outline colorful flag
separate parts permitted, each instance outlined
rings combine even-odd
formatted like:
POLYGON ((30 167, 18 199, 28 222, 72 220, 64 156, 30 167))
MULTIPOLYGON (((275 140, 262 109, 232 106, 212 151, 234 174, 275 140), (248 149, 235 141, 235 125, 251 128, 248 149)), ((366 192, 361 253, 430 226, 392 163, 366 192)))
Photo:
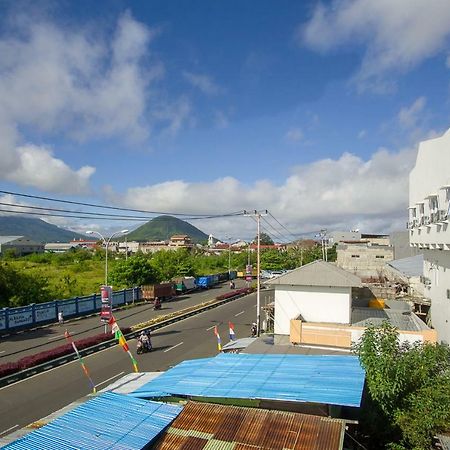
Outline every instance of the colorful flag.
POLYGON ((64 336, 72 346, 82 367, 83 371, 88 379, 91 385, 93 394, 94 393, 96 393, 96 388, 90 376, 87 368, 85 364, 83 359, 79 353, 79 352, 68 330, 65 330, 64 336))
POLYGON ((214 328, 214 334, 215 334, 217 338, 217 343, 219 353, 222 349, 221 343, 221 339, 216 325, 214 328))
POLYGON ((236 336, 234 330, 234 324, 230 322, 229 323, 229 335, 230 341, 232 341, 236 340, 236 336))
POLYGON ((128 353, 132 362, 134 369, 135 372, 138 372, 138 369, 137 362, 133 356, 130 350, 126 340, 117 323, 113 317, 110 318, 109 323, 111 326, 111 330, 119 344, 123 349, 124 351, 128 353))

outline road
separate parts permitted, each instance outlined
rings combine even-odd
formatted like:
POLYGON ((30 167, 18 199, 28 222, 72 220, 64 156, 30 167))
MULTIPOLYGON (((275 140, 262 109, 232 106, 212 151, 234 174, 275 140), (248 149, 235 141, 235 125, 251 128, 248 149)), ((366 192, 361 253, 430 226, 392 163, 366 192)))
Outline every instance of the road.
MULTIPOLYGON (((212 329, 217 325, 224 345, 228 340, 228 320, 234 323, 237 338, 249 336, 251 324, 256 318, 256 295, 252 294, 221 306, 160 329, 152 334, 152 342, 155 350, 151 353, 136 356, 140 372, 163 371, 183 360, 214 356, 217 352, 217 342, 212 329)), ((0 436, 10 433, 39 419, 90 393, 90 387, 78 362, 74 361, 68 364, 42 373, 0 389, 0 436)), ((95 384, 101 389, 122 376, 132 371, 132 365, 128 355, 117 345, 84 358, 95 384)), ((261 305, 265 304, 267 296, 272 296, 273 292, 261 291, 261 305)), ((136 341, 130 340, 130 347, 135 355, 136 341)))
MULTIPOLYGON (((0 338, 0 364, 15 361, 23 357, 53 348, 66 343, 64 336, 65 328, 69 331, 75 340, 102 333, 104 328, 97 315, 90 317, 68 321, 62 327, 57 324, 15 334, 0 338)), ((114 311, 114 315, 122 329, 136 324, 147 321, 156 316, 163 315, 210 300, 223 293, 229 291, 228 282, 209 290, 195 292, 188 295, 179 296, 170 301, 162 303, 162 309, 158 311, 153 311, 153 305, 149 303, 142 303, 129 309, 114 311)), ((236 280, 236 288, 247 286, 243 280, 236 280)))

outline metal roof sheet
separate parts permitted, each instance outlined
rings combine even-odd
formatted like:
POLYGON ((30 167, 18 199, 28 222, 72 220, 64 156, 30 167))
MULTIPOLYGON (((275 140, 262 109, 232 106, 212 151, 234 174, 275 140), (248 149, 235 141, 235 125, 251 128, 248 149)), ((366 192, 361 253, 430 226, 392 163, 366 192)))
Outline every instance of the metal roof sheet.
POLYGON ((399 330, 404 331, 418 331, 427 330, 430 328, 412 312, 392 309, 381 309, 361 307, 359 308, 352 308, 351 321, 352 326, 365 327, 372 325, 379 326, 385 321, 388 322, 399 330))
POLYGON ((3 447, 5 449, 42 450, 46 449, 63 450, 102 450, 106 449, 125 450, 142 449, 158 436, 160 432, 170 424, 181 411, 181 407, 157 402, 147 401, 119 394, 108 392, 93 398, 41 428, 30 433, 22 438, 3 447))
POLYGON ((130 394, 137 397, 148 398, 164 396, 188 396, 255 399, 321 403, 359 407, 363 388, 365 375, 356 356, 325 355, 282 355, 240 354, 224 353, 212 358, 184 361, 150 382, 130 394))
POLYGON ((230 450, 259 449, 270 450, 291 449, 316 450, 338 450, 342 448, 345 429, 345 421, 337 419, 297 413, 210 404, 206 403, 189 402, 174 422, 159 438, 154 446, 155 450, 187 449, 191 438, 199 439, 198 443, 205 447, 192 447, 196 449, 202 448, 230 450))
POLYGON ((414 256, 400 259, 391 261, 387 263, 387 264, 408 277, 419 276, 423 275, 423 254, 414 256))
POLYGON ((8 243, 24 237, 25 236, 0 236, 0 245, 8 243))
POLYGON ((317 260, 293 270, 287 273, 265 282, 265 284, 272 285, 322 286, 341 287, 362 287, 361 279, 357 276, 331 263, 320 260, 317 260))

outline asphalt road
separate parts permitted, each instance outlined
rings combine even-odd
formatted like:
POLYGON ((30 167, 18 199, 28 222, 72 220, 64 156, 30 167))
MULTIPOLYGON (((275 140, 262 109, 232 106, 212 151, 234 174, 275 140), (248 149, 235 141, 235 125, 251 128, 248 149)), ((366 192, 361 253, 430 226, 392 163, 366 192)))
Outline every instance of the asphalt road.
MULTIPOLYGON (((130 347, 137 360, 141 372, 163 371, 183 360, 214 356, 217 352, 217 342, 212 328, 217 324, 224 345, 228 340, 228 321, 233 322, 237 338, 250 336, 251 323, 256 319, 256 294, 252 294, 221 306, 160 329, 152 334, 153 352, 136 356, 136 340, 129 341, 130 347)), ((8 434, 41 418, 90 393, 89 382, 85 377, 77 360, 68 364, 42 373, 0 389, 0 436, 8 434)), ((98 389, 101 389, 122 376, 133 371, 129 356, 117 345, 84 358, 92 378, 98 389)), ((273 292, 261 291, 261 305, 265 304, 273 292)), ((261 318, 265 317, 261 311, 261 318)))
MULTIPOLYGON (((15 361, 23 357, 54 348, 66 343, 63 332, 67 329, 75 340, 102 333, 104 329, 104 325, 100 321, 98 313, 96 316, 67 321, 62 326, 55 324, 33 330, 21 332, 4 337, 0 337, 0 364, 15 361)), ((217 295, 230 291, 228 282, 214 288, 176 297, 172 300, 162 303, 162 309, 154 312, 152 303, 140 303, 129 309, 115 311, 114 315, 121 328, 129 327, 135 324, 147 321, 156 316, 163 315, 214 299, 217 295)), ((236 288, 245 287, 246 283, 242 280, 236 280, 236 288)))

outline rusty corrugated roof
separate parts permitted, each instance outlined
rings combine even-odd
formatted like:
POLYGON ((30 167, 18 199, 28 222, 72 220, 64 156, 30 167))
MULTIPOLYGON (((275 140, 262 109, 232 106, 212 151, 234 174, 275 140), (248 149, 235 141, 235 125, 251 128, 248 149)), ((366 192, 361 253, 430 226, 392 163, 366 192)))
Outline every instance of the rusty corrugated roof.
POLYGON ((207 445, 207 449, 246 450, 250 449, 275 450, 342 450, 345 425, 343 420, 297 413, 256 409, 195 402, 189 402, 170 427, 160 438, 154 448, 160 450, 184 449, 201 448, 207 445))

